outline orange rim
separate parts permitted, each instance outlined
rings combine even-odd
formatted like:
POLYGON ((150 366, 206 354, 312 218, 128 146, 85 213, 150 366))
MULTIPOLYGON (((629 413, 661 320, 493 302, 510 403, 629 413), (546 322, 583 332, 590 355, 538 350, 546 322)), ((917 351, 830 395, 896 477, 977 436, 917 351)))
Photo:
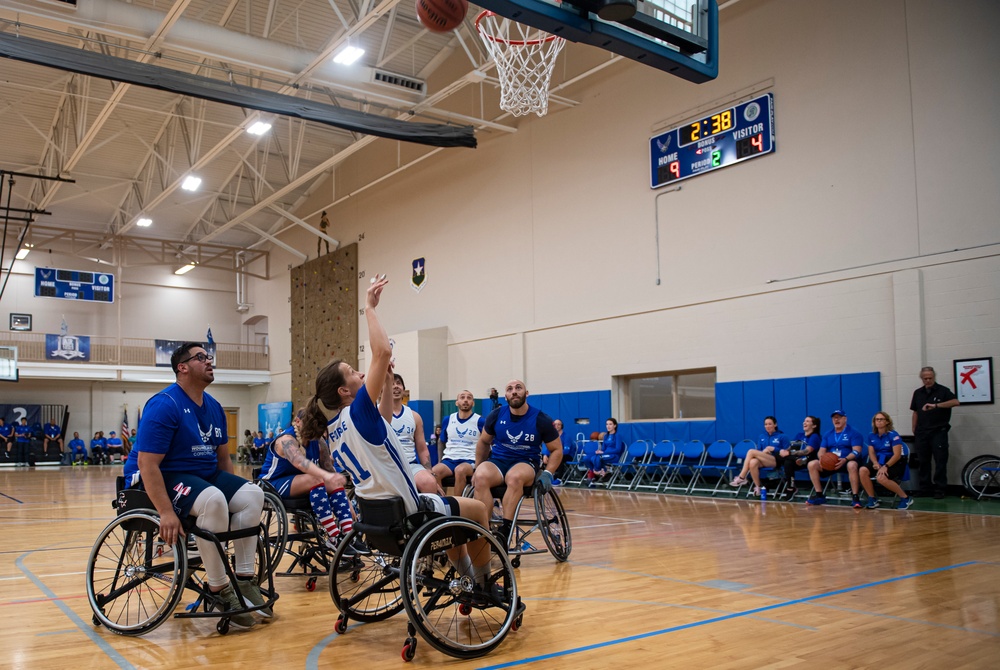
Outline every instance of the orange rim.
POLYGON ((478 15, 475 21, 476 29, 483 38, 498 44, 505 44, 515 46, 522 46, 537 45, 550 42, 558 38, 558 36, 551 34, 546 38, 535 40, 511 40, 498 37, 486 33, 480 24, 481 20, 489 16, 498 16, 495 12, 485 10, 478 15))

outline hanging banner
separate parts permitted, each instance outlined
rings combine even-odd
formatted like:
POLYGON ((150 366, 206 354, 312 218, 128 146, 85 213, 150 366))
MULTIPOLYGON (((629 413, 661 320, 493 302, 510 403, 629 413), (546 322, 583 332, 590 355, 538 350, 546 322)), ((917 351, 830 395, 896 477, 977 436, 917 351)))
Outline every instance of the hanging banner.
POLYGON ((47 360, 69 360, 90 361, 90 337, 61 334, 46 334, 46 345, 45 352, 47 360))

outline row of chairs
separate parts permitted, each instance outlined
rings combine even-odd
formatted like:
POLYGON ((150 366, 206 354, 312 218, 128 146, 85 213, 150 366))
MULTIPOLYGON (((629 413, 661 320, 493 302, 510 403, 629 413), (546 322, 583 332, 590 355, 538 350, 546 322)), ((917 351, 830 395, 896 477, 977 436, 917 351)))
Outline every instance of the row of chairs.
MULTIPOLYGON (((640 439, 627 446, 617 462, 606 465, 608 474, 600 484, 609 489, 654 491, 661 493, 704 493, 714 496, 720 494, 736 496, 751 490, 749 486, 731 487, 728 483, 739 473, 749 450, 758 447, 754 441, 747 439, 734 444, 724 440, 718 440, 707 445, 697 439, 684 442, 666 440, 656 443, 640 439)), ((577 442, 577 452, 566 464, 564 483, 570 486, 586 486, 589 465, 602 443, 594 439, 577 442)), ((808 482, 807 472, 802 468, 796 472, 796 481, 808 482)), ((761 478, 766 479, 772 474, 773 468, 761 468, 761 478)), ((825 477, 824 490, 839 476, 825 477)), ((908 455, 904 444, 904 459, 908 455)))

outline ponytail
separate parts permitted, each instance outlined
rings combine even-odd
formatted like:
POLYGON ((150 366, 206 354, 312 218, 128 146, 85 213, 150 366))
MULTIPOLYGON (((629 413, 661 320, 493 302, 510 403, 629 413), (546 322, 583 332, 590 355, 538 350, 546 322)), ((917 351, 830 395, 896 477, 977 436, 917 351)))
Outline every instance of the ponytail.
POLYGON ((316 394, 311 397, 306 406, 304 415, 302 419, 302 438, 307 444, 310 440, 320 438, 325 432, 327 424, 327 415, 322 411, 324 407, 328 409, 340 409, 341 405, 339 390, 346 382, 342 369, 343 359, 337 359, 325 366, 317 375, 315 384, 316 394))

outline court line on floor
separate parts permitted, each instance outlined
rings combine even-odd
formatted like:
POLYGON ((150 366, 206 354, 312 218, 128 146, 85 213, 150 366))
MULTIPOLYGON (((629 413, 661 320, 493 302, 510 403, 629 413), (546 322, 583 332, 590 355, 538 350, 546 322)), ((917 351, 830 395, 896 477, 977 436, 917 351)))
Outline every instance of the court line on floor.
POLYGON ((969 566, 978 565, 978 561, 966 562, 863 584, 796 599, 712 618, 657 630, 599 643, 488 666, 483 666, 477 670, 497 670, 570 655, 604 648, 730 620, 742 618, 795 605, 813 602, 821 599, 909 579, 969 566))
POLYGON ((0 496, 2 496, 19 504, 25 504, 20 500, 4 493, 0 492, 0 496))
POLYGON ((110 645, 90 626, 84 623, 76 613, 58 598, 54 592, 50 589, 28 568, 24 564, 24 560, 35 552, 29 551, 18 557, 15 561, 16 566, 41 592, 47 596, 80 631, 94 642, 118 667, 128 670, 135 670, 135 666, 130 663, 116 650, 110 645))

